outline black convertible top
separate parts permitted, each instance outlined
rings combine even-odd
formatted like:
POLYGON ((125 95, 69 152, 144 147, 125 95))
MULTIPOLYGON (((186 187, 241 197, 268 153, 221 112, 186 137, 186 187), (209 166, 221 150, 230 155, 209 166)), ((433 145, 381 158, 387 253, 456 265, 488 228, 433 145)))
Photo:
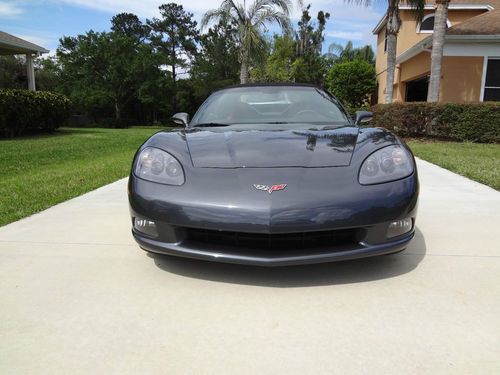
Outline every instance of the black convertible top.
POLYGON ((281 87, 279 86, 286 87, 308 87, 315 88, 323 90, 322 88, 318 86, 313 84, 301 83, 286 82, 280 83, 268 83, 265 82, 261 83, 257 83, 237 84, 224 87, 214 90, 214 92, 215 92, 228 89, 248 87, 281 87))

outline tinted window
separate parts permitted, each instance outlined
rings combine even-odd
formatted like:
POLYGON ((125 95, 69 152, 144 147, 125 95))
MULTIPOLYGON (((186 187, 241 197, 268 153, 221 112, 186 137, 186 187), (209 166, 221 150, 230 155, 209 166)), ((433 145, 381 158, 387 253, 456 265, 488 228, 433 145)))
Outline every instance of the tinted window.
POLYGON ((487 63, 487 67, 484 92, 483 101, 500 101, 500 59, 489 59, 487 63))
MULTIPOLYGON (((420 32, 431 32, 434 30, 435 16, 432 15, 424 19, 421 23, 419 29, 420 32)), ((448 28, 449 21, 447 20, 446 28, 448 28)))
POLYGON ((421 31, 432 31, 434 28, 434 23, 435 17, 433 16, 428 18, 427 18, 421 23, 420 28, 421 31))
POLYGON ((484 94, 483 102, 484 101, 500 101, 500 88, 486 88, 484 94))
POLYGON ((500 89, 500 59, 489 59, 487 64, 487 70, 485 84, 486 87, 499 87, 500 89))
POLYGON ((253 87, 245 87, 222 90, 211 95, 200 108, 193 118, 191 125, 211 123, 218 123, 235 125, 240 124, 293 123, 324 124, 344 124, 349 123, 346 113, 336 100, 323 91, 312 87, 290 86, 257 86, 253 87))

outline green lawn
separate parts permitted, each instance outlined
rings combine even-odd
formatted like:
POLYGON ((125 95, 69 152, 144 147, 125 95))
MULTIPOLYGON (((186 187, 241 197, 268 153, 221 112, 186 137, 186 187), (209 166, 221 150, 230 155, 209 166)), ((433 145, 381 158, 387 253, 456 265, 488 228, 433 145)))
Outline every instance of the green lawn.
POLYGON ((497 190, 500 190, 500 144, 481 144, 469 143, 426 141, 409 140, 408 144, 416 156, 459 174, 482 183, 490 186, 497 190))
POLYGON ((0 140, 0 226, 27 216, 56 204, 77 196, 128 175, 132 158, 136 150, 146 139, 161 128, 142 127, 126 129, 74 129, 64 128, 51 135, 21 138, 12 140, 0 140))

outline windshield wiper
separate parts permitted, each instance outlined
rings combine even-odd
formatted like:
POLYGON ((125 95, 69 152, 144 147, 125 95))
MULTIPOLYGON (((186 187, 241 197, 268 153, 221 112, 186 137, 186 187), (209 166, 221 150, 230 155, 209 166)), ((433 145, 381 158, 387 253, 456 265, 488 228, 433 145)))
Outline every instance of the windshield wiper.
POLYGON ((228 126, 232 124, 224 123, 209 122, 207 123, 200 123, 192 126, 195 127, 219 127, 228 126))
POLYGON ((289 122, 281 121, 277 121, 273 122, 265 122, 265 124, 289 124, 289 122))

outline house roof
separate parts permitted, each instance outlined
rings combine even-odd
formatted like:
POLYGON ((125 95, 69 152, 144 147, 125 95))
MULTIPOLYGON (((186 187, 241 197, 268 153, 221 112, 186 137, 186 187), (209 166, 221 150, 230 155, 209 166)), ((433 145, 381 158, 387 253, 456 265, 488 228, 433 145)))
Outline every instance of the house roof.
POLYGON ((7 33, 0 30, 0 55, 7 55, 32 53, 36 53, 40 54, 43 53, 47 53, 50 51, 42 47, 30 42, 7 33))
MULTIPOLYGON (((481 9, 490 11, 495 9, 500 9, 500 0, 451 0, 450 2, 449 9, 461 10, 466 9, 481 9)), ((386 13, 377 24, 371 33, 378 34, 386 24, 387 20, 386 13)), ((435 9, 435 0, 426 0, 425 9, 435 9)), ((399 4, 399 9, 406 10, 412 9, 412 7, 404 2, 404 0, 399 4)))
POLYGON ((476 16, 469 19, 448 29, 446 33, 448 35, 499 35, 500 39, 500 6, 499 9, 476 16))

